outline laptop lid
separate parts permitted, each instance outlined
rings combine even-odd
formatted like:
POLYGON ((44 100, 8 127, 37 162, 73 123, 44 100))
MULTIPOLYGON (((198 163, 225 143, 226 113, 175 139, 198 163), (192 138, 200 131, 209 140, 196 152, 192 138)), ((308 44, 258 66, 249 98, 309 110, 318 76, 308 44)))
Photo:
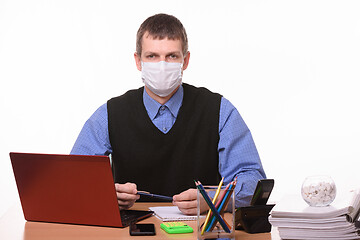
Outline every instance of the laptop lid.
MULTIPOLYGON (((78 224, 118 227, 124 227, 129 225, 122 222, 118 205, 109 158, 105 156, 71 155, 45 154, 21 153, 10 153, 10 157, 24 215, 25 219, 29 221, 37 221, 78 224)), ((150 216, 151 212, 145 211, 141 211, 145 214, 140 214, 139 219, 145 216, 150 216)))

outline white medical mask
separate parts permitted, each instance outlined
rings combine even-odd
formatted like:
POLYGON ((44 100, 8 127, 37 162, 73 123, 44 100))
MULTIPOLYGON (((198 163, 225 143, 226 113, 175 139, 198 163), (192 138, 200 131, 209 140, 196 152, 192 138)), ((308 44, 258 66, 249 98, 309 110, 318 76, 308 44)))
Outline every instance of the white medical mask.
POLYGON ((182 69, 183 63, 177 63, 161 61, 159 62, 141 62, 142 66, 142 79, 146 87, 150 90, 155 94, 161 97, 165 97, 172 93, 182 82, 182 69))

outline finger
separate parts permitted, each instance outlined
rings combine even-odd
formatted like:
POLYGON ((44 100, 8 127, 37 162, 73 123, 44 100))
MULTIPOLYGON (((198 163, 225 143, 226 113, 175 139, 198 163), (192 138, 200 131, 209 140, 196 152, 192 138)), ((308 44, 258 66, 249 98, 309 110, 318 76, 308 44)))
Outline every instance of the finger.
POLYGON ((137 185, 132 183, 120 184, 116 183, 115 185, 116 193, 118 201, 118 206, 119 204, 120 209, 125 209, 129 208, 134 205, 135 201, 141 197, 135 193, 137 193, 136 186, 137 185))
POLYGON ((137 188, 136 184, 132 183, 128 183, 130 182, 123 184, 121 184, 115 183, 115 188, 117 192, 119 192, 131 194, 136 194, 137 192, 137 188))
POLYGON ((127 209, 133 206, 135 202, 136 201, 126 201, 118 200, 118 204, 120 209, 122 210, 123 209, 127 209))
POLYGON ((117 198, 118 200, 125 201, 134 201, 139 199, 140 197, 140 195, 134 194, 130 194, 122 192, 116 192, 117 198))
POLYGON ((174 196, 173 199, 175 201, 192 201, 197 199, 197 193, 196 189, 189 189, 179 194, 174 196))
POLYGON ((189 189, 179 194, 174 196, 173 199, 174 199, 173 204, 178 207, 181 212, 187 215, 195 215, 197 212, 197 193, 196 189, 189 189))
POLYGON ((175 205, 182 209, 188 209, 197 208, 197 200, 192 200, 194 201, 180 201, 174 202, 174 206, 175 205))
POLYGON ((184 214, 189 215, 196 215, 197 211, 197 201, 187 201, 185 202, 176 202, 176 204, 174 205, 178 206, 179 210, 184 214))
POLYGON ((179 209, 183 214, 188 215, 196 215, 197 213, 197 208, 185 209, 179 208, 179 209))

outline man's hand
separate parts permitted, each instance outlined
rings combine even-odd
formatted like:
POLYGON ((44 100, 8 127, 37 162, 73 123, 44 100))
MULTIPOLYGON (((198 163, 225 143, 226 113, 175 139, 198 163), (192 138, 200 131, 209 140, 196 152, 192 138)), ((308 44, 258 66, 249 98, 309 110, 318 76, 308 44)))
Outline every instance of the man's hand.
MULTIPOLYGON (((181 212, 187 215, 196 215, 197 213, 197 190, 195 189, 189 189, 177 195, 173 195, 173 204, 178 207, 181 212)), ((206 206, 207 206, 205 201, 201 196, 201 201, 202 201, 201 205, 203 209, 201 209, 201 212, 204 212, 206 210, 206 206)))
POLYGON ((117 196, 118 202, 120 209, 127 209, 133 206, 136 200, 137 200, 141 197, 138 195, 137 194, 137 188, 136 184, 127 182, 129 183, 121 184, 115 183, 115 187, 117 196))

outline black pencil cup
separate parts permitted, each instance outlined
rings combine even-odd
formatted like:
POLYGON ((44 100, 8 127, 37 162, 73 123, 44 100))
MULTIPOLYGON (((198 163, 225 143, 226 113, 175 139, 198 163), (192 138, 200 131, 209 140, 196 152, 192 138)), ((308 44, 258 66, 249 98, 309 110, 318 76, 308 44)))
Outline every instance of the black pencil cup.
POLYGON ((270 232, 271 230, 271 225, 268 220, 269 215, 271 210, 275 205, 273 204, 269 204, 271 205, 262 205, 243 207, 238 208, 235 213, 235 229, 238 230, 244 230, 249 233, 259 233, 270 232))

